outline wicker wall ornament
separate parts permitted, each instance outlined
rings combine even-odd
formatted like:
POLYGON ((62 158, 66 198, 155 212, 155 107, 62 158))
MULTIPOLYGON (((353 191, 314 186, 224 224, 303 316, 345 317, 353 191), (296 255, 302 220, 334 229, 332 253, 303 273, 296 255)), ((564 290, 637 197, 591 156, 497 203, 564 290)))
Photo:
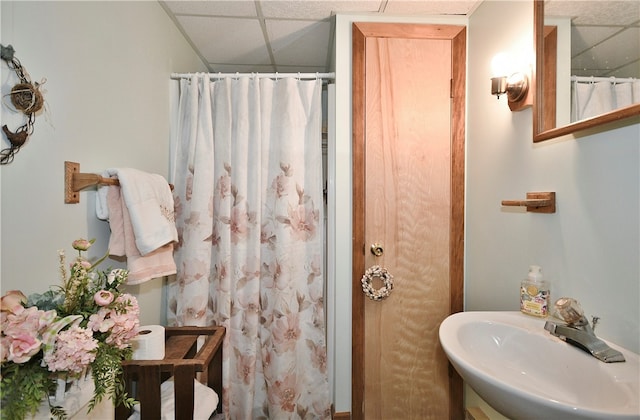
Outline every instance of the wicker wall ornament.
POLYGON ((361 280, 363 293, 372 300, 378 301, 388 298, 393 288, 393 277, 385 268, 375 265, 366 270, 361 280), (379 278, 383 283, 382 287, 375 290, 372 283, 374 278, 379 278))
POLYGON ((31 81, 30 77, 18 59, 14 55, 14 50, 11 45, 5 46, 0 44, 0 58, 6 62, 9 68, 15 71, 21 83, 16 84, 6 96, 10 96, 10 101, 16 111, 23 113, 26 118, 26 122, 14 131, 12 131, 5 125, 2 126, 2 130, 11 146, 0 150, 0 164, 4 165, 12 162, 15 155, 26 142, 29 135, 33 133, 33 127, 35 120, 35 114, 42 109, 44 102, 43 96, 40 90, 41 83, 31 81))

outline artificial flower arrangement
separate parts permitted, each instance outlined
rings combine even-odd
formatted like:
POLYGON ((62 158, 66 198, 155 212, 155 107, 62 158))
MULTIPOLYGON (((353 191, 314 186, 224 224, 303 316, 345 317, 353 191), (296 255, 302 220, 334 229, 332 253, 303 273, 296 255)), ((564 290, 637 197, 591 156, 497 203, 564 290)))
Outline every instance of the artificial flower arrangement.
POLYGON ((126 394, 122 374, 122 360, 131 358, 132 350, 129 341, 139 333, 139 308, 136 298, 129 294, 120 292, 119 287, 127 280, 128 271, 121 269, 100 272, 95 269, 107 256, 92 264, 81 254, 93 244, 94 240, 79 239, 73 242, 73 248, 78 251, 78 256, 70 266, 70 272, 68 276, 64 250, 59 251, 61 286, 55 287, 42 294, 33 294, 27 298, 21 291, 9 291, 1 298, 0 309, 1 415, 2 419, 21 419, 35 414, 43 401, 47 400, 52 417, 65 418, 66 414, 61 407, 52 405, 48 396, 55 391, 57 377, 76 378, 89 370, 93 378, 95 389, 89 407, 89 412, 107 395, 115 405, 123 404, 128 407, 136 402, 126 394))

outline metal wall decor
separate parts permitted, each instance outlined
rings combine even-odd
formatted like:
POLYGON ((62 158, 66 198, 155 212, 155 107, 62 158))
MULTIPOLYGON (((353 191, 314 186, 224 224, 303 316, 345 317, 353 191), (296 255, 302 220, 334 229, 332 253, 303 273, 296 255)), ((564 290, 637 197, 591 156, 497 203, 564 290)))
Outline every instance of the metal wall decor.
POLYGON ((14 70, 20 82, 13 86, 10 93, 4 96, 9 96, 10 102, 17 112, 21 112, 26 118, 24 124, 18 127, 15 131, 11 131, 6 124, 2 126, 2 130, 10 145, 0 151, 0 164, 4 165, 12 162, 15 155, 26 142, 29 135, 33 134, 33 126, 35 122, 35 114, 42 109, 44 102, 43 96, 40 90, 40 86, 44 83, 32 82, 30 76, 20 62, 14 55, 14 50, 11 45, 5 46, 0 44, 0 58, 5 61, 10 69, 14 70))

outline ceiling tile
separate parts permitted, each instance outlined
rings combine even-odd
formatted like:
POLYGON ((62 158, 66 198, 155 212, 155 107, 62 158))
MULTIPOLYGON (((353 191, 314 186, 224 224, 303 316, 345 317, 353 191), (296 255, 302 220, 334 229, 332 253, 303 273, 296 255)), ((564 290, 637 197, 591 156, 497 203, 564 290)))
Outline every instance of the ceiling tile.
POLYGON ((207 1, 168 1, 162 2, 173 14, 180 15, 225 16, 248 17, 256 17, 257 15, 255 4, 253 1, 241 0, 211 0, 207 1))
POLYGON ((589 1, 579 1, 553 0, 545 2, 545 15, 571 17, 573 18, 573 24, 578 25, 609 25, 624 26, 640 19, 640 3, 636 0, 610 1, 595 0, 589 1))
POLYGON ((259 20, 255 19, 231 18, 218 18, 191 16, 176 16, 178 21, 207 62, 214 63, 222 63, 270 65, 271 61, 266 46, 259 20))
POLYGON ((277 70, 271 65, 243 65, 223 63, 209 63, 210 71, 216 73, 218 72, 225 73, 272 73, 277 70))
POLYGON ((599 43, 618 32, 621 28, 608 26, 598 27, 572 26, 571 31, 571 55, 575 56, 583 52, 595 44, 599 43))
POLYGON ((404 0, 388 0, 383 12, 388 13, 407 14, 422 13, 420 14, 464 15, 469 13, 481 2, 477 0, 440 1, 426 1, 404 0))
MULTIPOLYGON (((601 69, 598 75, 608 75, 615 69, 627 65, 631 62, 636 61, 640 50, 640 28, 629 28, 615 36, 608 39, 590 49, 585 53, 573 58, 572 63, 576 73, 581 72, 585 69, 601 69)), ((618 77, 628 77, 637 76, 637 73, 625 76, 618 73, 618 77)), ((588 74, 594 74, 593 72, 588 74)))
POLYGON ((629 64, 611 73, 611 76, 627 78, 631 75, 636 75, 632 77, 637 77, 640 73, 640 61, 636 61, 629 64))
POLYGON ((305 55, 304 66, 325 66, 327 62, 329 44, 330 40, 331 23, 323 21, 318 22, 308 21, 286 20, 277 20, 267 19, 266 22, 267 31, 275 61, 280 65, 301 65, 300 57, 305 55))
POLYGON ((297 65, 289 66, 281 65, 277 65, 277 72, 282 73, 323 73, 328 72, 326 66, 315 66, 297 65))
POLYGON ((338 12, 377 12, 385 0, 326 1, 310 0, 261 0, 259 3, 263 16, 269 18, 311 19, 315 20, 328 18, 338 12))

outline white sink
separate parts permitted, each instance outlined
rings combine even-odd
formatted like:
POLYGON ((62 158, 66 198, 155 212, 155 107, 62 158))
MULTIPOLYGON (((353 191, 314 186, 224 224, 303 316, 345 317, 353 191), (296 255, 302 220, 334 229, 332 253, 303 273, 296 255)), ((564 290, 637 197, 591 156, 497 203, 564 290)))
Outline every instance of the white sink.
POLYGON ((442 322, 439 331, 441 345, 450 361, 462 378, 476 393, 501 414, 514 419, 640 419, 640 355, 607 342, 611 347, 622 352, 627 362, 619 363, 604 363, 585 352, 553 336, 543 329, 545 320, 525 315, 519 312, 461 312, 450 316, 442 322))

